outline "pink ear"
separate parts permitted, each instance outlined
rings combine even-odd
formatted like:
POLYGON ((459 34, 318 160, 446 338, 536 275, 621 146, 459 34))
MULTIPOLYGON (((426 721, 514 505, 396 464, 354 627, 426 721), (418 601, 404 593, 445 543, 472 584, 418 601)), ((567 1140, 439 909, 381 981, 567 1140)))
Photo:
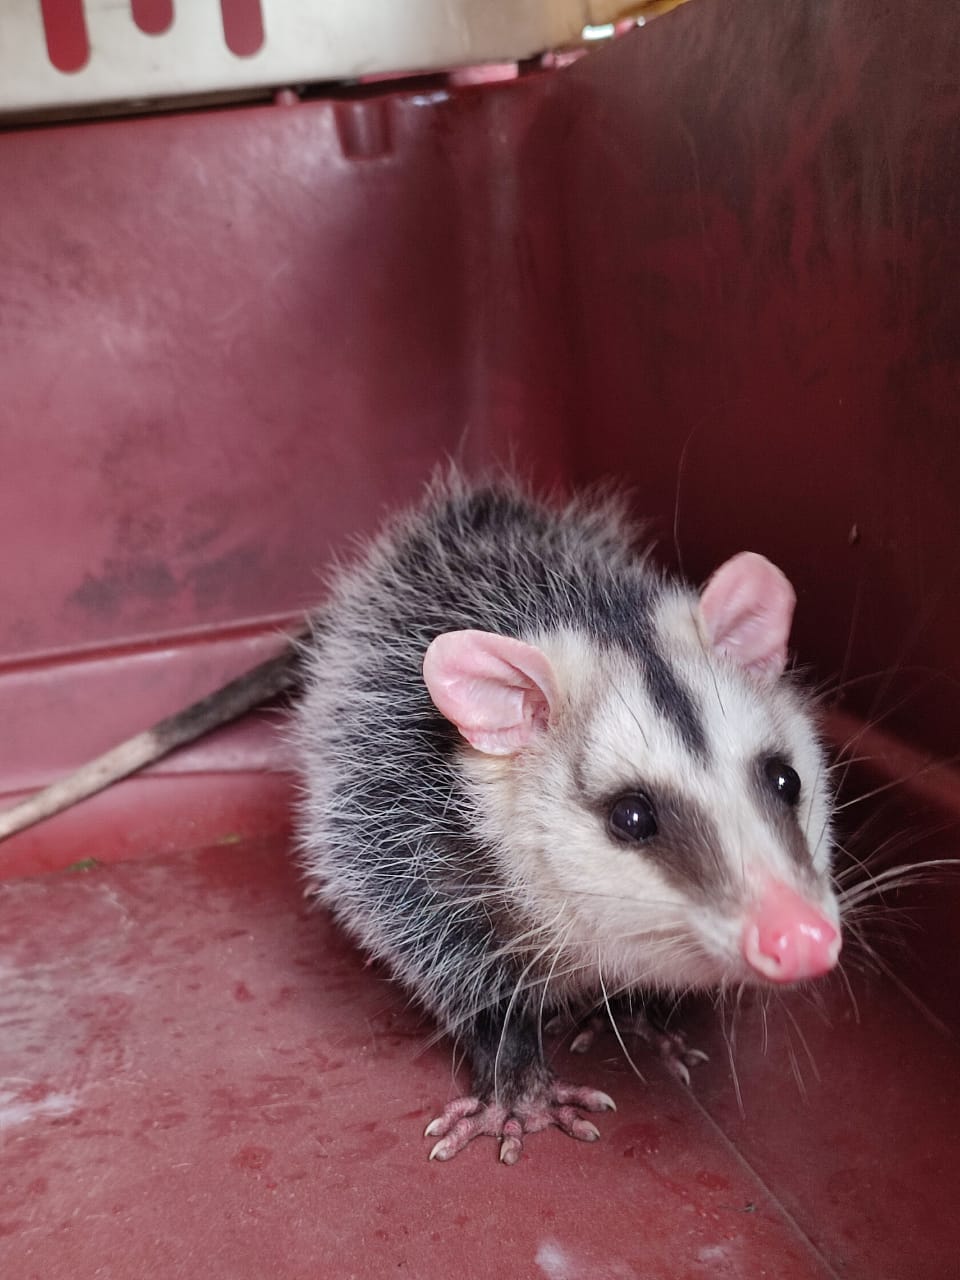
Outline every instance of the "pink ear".
POLYGON ((436 707, 478 751, 494 755, 509 755, 528 744, 537 728, 544 726, 557 703, 556 683, 549 661, 539 649, 518 640, 486 632, 468 630, 441 634, 428 646, 423 663, 424 682, 436 707))
POLYGON ((782 673, 787 661, 787 644, 796 598, 792 586, 780 570, 764 557, 752 552, 742 552, 724 563, 713 575, 702 592, 700 608, 709 641, 715 652, 728 656, 739 665, 758 674, 775 679, 782 673))

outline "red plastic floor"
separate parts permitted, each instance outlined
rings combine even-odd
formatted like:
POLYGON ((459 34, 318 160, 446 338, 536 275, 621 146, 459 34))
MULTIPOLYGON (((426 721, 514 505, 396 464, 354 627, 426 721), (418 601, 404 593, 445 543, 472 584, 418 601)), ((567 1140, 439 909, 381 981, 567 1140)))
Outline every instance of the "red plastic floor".
POLYGON ((634 1056, 645 1080, 635 1078, 612 1037, 581 1059, 557 1048, 565 1073, 611 1092, 620 1109, 601 1120, 602 1142, 582 1146, 553 1131, 533 1138, 519 1167, 500 1167, 493 1144, 482 1140, 447 1166, 429 1164, 422 1127, 454 1090, 449 1046, 430 1044, 430 1032, 395 987, 344 943, 323 915, 307 909, 280 842, 233 844, 179 858, 64 872, 0 885, 0 1274, 12 1280, 147 1277, 178 1278, 452 1276, 603 1280, 677 1280, 698 1277, 936 1278, 958 1275, 956 1193, 960 1180, 959 1049, 881 982, 857 991, 860 1022, 842 985, 825 988, 828 1020, 801 998, 771 1012, 766 1046, 759 1009, 745 1010, 737 1021, 735 1058, 744 1115, 739 1114, 726 1046, 712 1011, 699 1017, 695 1040, 712 1054, 688 1093, 639 1047, 634 1056))

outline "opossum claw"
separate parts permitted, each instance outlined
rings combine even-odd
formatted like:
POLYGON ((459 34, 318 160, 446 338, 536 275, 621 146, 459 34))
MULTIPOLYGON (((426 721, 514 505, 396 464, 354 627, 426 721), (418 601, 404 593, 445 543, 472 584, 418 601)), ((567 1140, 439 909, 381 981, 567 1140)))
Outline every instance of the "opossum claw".
POLYGON ((688 1088, 692 1085, 689 1069, 710 1059, 702 1050, 688 1048, 684 1033, 667 1031, 653 1025, 645 1014, 640 1013, 635 1016, 630 1030, 654 1049, 670 1073, 688 1088))
MULTIPOLYGON (((481 1110, 482 1104, 479 1098, 471 1096, 466 1096, 456 1100, 448 1105, 442 1114, 430 1122, 424 1130, 424 1137, 444 1137, 458 1120, 471 1116, 481 1110)), ((432 1152, 430 1158, 435 1158, 432 1152)))
POLYGON ((551 1093, 553 1098, 557 1103, 580 1108, 593 1112, 610 1110, 617 1111, 616 1103, 609 1095, 602 1091, 583 1086, 572 1085, 557 1081, 551 1087, 551 1093))
POLYGON ((569 1048, 571 1053, 584 1054, 591 1049, 596 1038, 600 1034, 604 1027, 603 1019, 598 1016, 592 1016, 588 1022, 578 1033, 571 1042, 569 1048))
POLYGON ((598 1015, 591 1015, 581 1026, 579 1018, 572 1021, 569 1016, 557 1015, 544 1025, 544 1032, 551 1036, 563 1036, 575 1031, 569 1046, 569 1052, 577 1054, 585 1054, 591 1049, 598 1034, 602 1032, 606 1024, 604 1019, 598 1015))

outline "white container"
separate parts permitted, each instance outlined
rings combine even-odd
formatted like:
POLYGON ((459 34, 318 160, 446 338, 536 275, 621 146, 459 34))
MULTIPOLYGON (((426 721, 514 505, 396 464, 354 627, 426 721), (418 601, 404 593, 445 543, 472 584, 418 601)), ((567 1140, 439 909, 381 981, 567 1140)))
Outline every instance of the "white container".
POLYGON ((347 80, 393 72, 411 72, 521 59, 578 42, 585 28, 671 6, 673 0, 491 0, 259 0, 263 39, 259 48, 239 57, 226 41, 221 0, 174 0, 172 22, 161 34, 147 34, 136 25, 129 0, 75 0, 85 20, 88 57, 76 70, 59 70, 50 61, 40 0, 0 0, 0 112, 19 114, 55 110, 84 114, 93 107, 225 93, 236 94, 304 83, 347 80))

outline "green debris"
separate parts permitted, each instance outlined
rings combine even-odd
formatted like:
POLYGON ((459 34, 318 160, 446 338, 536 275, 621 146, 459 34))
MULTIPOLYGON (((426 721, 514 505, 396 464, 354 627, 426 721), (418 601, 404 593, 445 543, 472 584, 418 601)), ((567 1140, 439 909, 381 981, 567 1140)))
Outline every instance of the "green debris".
POLYGON ((220 837, 217 841, 217 845, 222 846, 227 846, 239 844, 243 841, 243 834, 234 832, 220 837))
POLYGON ((100 864, 96 858, 88 857, 79 860, 69 865, 64 869, 68 872, 86 872, 97 868, 100 864))

